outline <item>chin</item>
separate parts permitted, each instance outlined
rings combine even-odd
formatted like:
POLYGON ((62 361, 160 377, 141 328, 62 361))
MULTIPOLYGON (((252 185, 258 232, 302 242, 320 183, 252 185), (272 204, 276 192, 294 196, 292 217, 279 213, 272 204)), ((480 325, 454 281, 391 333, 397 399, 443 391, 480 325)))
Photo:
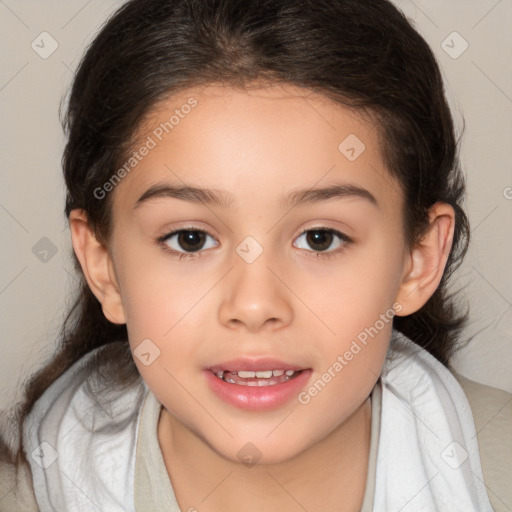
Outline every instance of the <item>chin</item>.
POLYGON ((284 440, 279 440, 276 436, 276 441, 271 442, 263 436, 261 440, 255 439, 251 441, 239 439, 229 441, 229 446, 227 451, 219 447, 212 447, 220 456, 229 461, 251 469, 256 466, 282 464, 287 463, 305 451, 309 447, 295 444, 287 446, 284 440), (233 452, 233 447, 237 448, 233 452))

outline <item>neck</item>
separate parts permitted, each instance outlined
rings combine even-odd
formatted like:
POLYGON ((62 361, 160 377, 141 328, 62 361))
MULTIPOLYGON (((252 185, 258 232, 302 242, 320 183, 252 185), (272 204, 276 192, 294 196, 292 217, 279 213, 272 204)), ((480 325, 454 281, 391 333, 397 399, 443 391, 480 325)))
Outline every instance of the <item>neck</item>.
POLYGON ((180 508, 185 511, 218 512, 229 510, 242 510, 249 512, 265 510, 298 511, 330 510, 359 511, 362 505, 366 484, 371 428, 371 406, 369 397, 349 418, 323 439, 291 459, 275 464, 257 464, 251 467, 225 459, 163 408, 158 425, 158 438, 167 470, 180 508))

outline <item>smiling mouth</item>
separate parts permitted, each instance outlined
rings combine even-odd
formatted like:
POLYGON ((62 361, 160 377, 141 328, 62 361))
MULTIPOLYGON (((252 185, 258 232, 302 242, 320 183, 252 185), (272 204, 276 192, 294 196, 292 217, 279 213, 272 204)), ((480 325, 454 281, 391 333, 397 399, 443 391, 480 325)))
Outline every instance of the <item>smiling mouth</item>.
POLYGON ((256 387, 271 386, 284 383, 297 377, 303 370, 286 370, 275 369, 277 370, 247 371, 234 371, 220 370, 212 373, 225 382, 231 384, 256 387))

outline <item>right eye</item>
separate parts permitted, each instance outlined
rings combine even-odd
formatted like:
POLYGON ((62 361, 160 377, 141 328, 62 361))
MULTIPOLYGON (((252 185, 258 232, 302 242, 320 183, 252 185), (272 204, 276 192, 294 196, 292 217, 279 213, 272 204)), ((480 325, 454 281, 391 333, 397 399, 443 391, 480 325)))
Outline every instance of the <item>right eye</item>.
POLYGON ((197 229, 180 229, 159 237, 158 241, 163 244, 174 253, 178 253, 183 256, 197 252, 203 249, 208 249, 214 247, 218 244, 213 237, 203 230, 197 229))

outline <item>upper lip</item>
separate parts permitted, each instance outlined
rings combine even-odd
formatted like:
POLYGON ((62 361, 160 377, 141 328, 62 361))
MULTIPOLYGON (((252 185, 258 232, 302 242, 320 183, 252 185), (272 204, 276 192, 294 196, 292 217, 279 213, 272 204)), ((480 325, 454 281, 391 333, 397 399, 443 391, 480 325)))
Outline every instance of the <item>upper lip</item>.
POLYGON ((295 370, 297 371, 307 369, 307 367, 295 364, 289 363, 276 359, 264 357, 265 358, 241 358, 233 359, 207 368, 214 373, 220 371, 255 371, 262 370, 260 371, 271 370, 295 370))

